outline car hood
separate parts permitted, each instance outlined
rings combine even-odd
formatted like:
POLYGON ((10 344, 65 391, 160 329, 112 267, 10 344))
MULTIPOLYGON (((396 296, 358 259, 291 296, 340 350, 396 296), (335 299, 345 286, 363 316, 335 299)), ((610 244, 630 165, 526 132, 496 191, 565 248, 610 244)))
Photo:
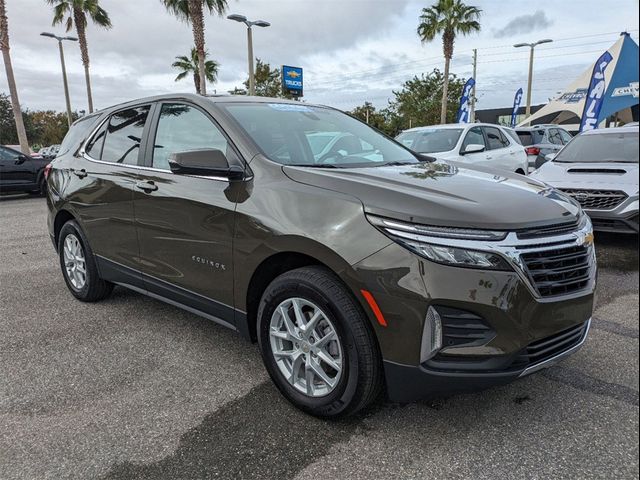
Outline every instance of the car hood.
POLYGON ((580 210, 576 203, 563 194, 529 178, 492 169, 468 168, 455 163, 425 163, 420 164, 369 168, 335 169, 323 169, 285 166, 282 171, 294 181, 354 196, 362 202, 367 212, 410 222, 431 225, 488 229, 510 230, 562 223, 575 220, 580 210))
POLYGON ((623 190, 630 196, 638 191, 639 179, 638 181, 639 169, 638 164, 609 162, 603 163, 563 163, 550 161, 546 163, 538 170, 532 173, 532 178, 541 181, 558 188, 572 188, 614 190, 623 190))

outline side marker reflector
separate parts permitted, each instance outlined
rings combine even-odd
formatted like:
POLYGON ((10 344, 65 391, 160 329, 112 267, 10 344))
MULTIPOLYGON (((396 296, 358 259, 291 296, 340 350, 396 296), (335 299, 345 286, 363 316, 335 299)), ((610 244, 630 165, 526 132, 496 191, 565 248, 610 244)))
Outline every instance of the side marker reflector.
POLYGON ((372 295, 369 291, 365 290, 361 290, 361 293, 369 305, 375 316, 378 322, 382 326, 387 327, 387 323, 377 303, 372 295))

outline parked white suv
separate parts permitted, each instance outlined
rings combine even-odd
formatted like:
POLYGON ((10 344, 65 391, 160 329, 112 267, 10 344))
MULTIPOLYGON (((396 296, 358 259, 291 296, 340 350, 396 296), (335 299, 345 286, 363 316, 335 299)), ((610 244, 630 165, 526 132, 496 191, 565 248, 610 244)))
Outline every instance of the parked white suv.
POLYGON ((413 128, 402 132, 395 139, 415 152, 426 154, 441 160, 458 162, 476 166, 485 166, 522 174, 526 174, 528 167, 528 162, 524 147, 509 135, 502 126, 491 124, 473 123, 475 124, 452 124, 413 128))

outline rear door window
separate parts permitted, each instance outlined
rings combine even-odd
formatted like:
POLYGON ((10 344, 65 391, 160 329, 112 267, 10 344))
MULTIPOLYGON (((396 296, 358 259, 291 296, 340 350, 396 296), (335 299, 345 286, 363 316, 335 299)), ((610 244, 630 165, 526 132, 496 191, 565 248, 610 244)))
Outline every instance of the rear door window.
POLYGON ((505 148, 509 146, 509 142, 499 129, 494 127, 484 127, 485 132, 487 137, 488 149, 491 150, 495 150, 505 148))
POLYGON ((565 144, 569 143, 572 139, 573 138, 569 133, 564 130, 560 129, 558 129, 560 136, 564 144, 565 144))
POLYGON ((560 133, 558 129, 553 128, 548 130, 548 139, 550 143, 557 145, 563 145, 562 139, 560 135, 560 133))
MULTIPOLYGON (((144 130, 150 109, 149 105, 136 107, 118 112, 112 115, 106 124, 106 131, 102 148, 102 153, 99 159, 106 162, 119 163, 129 165, 137 165, 144 130)), ((97 136, 102 132, 98 132, 97 136)))

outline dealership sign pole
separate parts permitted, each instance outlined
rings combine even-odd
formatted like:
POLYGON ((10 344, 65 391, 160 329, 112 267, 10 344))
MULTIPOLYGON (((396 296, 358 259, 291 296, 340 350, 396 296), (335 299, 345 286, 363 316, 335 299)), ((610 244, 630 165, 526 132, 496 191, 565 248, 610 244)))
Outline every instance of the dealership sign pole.
POLYGON ((609 64, 613 59, 612 55, 607 51, 596 61, 593 71, 588 91, 585 100, 585 104, 580 127, 580 132, 596 129, 598 128, 598 118, 602 105, 606 89, 605 80, 605 70, 609 64))
POLYGON ((469 78, 464 86, 460 102, 460 104, 457 116, 457 123, 468 123, 470 116, 470 102, 471 92, 475 84, 475 78, 469 78))
POLYGON ((517 114, 520 107, 521 102, 523 94, 523 89, 519 88, 516 93, 514 99, 514 101, 510 124, 511 128, 515 128, 516 124, 517 114))

